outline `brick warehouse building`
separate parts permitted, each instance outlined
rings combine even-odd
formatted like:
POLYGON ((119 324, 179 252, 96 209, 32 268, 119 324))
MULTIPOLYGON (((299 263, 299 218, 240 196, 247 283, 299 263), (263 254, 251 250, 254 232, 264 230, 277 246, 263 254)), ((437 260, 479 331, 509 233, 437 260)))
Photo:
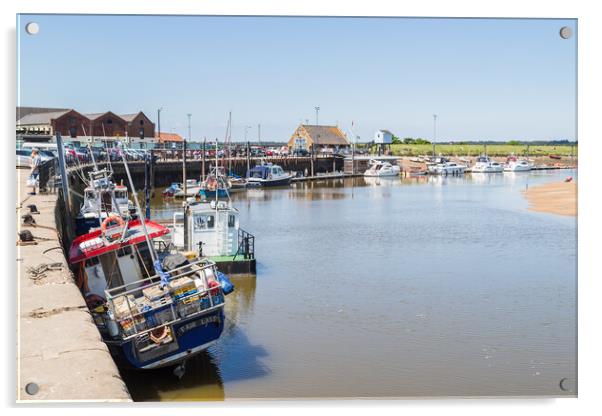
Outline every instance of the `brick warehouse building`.
POLYGON ((155 125, 143 112, 121 115, 108 111, 103 113, 83 114, 71 109, 62 109, 27 107, 17 107, 17 114, 16 129, 17 141, 42 142, 51 142, 55 140, 55 135, 58 131, 66 140, 79 144, 92 139, 93 142, 105 137, 110 140, 123 139, 127 135, 131 139, 132 147, 147 148, 152 148, 156 142, 155 135, 155 125))
POLYGON ((127 124, 125 120, 119 116, 109 111, 102 113, 84 114, 90 120, 89 124, 90 128, 86 127, 88 134, 97 137, 126 137, 127 124))

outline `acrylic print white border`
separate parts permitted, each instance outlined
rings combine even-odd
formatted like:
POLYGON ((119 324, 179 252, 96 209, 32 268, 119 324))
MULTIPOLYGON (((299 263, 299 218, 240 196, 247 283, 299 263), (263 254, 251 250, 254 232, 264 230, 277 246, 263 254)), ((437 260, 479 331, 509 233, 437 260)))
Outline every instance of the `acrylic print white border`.
MULTIPOLYGON (((2 67, 5 94, 2 102, 3 132, 5 137, 12 137, 14 124, 15 92, 15 13, 42 13, 205 14, 219 14, 395 16, 490 17, 545 17, 578 19, 579 90, 578 109, 580 147, 579 174, 579 254, 579 399, 531 400, 428 400, 384 402, 380 401, 325 402, 318 403, 296 402, 256 404, 227 403, 229 410, 220 404, 209 404, 203 411, 237 413, 245 406, 247 414, 304 414, 317 411, 313 407, 321 407, 320 411, 329 414, 335 411, 353 415, 376 411, 380 414, 398 414, 402 411, 418 411, 428 414, 444 411, 465 415, 470 414, 506 415, 510 412, 527 411, 531 414, 560 415, 594 413, 594 409, 600 407, 599 390, 601 338, 599 333, 600 301, 602 269, 596 259, 597 238, 601 233, 600 221, 599 164, 595 159, 602 151, 599 116, 601 90, 599 75, 602 71, 598 42, 602 37, 601 16, 593 2, 541 1, 508 0, 499 2, 426 0, 418 2, 390 2, 375 0, 362 2, 311 0, 282 2, 273 0, 255 1, 214 1, 166 0, 158 1, 112 0, 77 2, 66 0, 43 1, 23 0, 17 2, 1 2, 1 18, 5 36, 2 44, 4 61, 10 63, 2 67)), ((140 411, 147 415, 164 415, 171 406, 152 406, 106 409, 106 405, 84 409, 61 409, 54 407, 44 411, 59 415, 82 412, 104 414, 108 411, 140 411)), ((5 404, 9 406, 14 403, 15 391, 14 372, 6 371, 2 389, 5 404)), ((4 289, 5 305, 13 308, 5 314, 7 333, 14 334, 14 291, 4 289)), ((4 250, 1 250, 3 263, 14 265, 14 237, 7 231, 4 250)), ((2 343, 5 369, 14 369, 14 342, 2 343)), ((7 140, 4 145, 5 178, 13 178, 11 141, 7 140)), ((7 218, 14 218, 13 205, 2 204, 7 218)), ((13 276, 9 275, 4 277, 5 289, 13 276)))

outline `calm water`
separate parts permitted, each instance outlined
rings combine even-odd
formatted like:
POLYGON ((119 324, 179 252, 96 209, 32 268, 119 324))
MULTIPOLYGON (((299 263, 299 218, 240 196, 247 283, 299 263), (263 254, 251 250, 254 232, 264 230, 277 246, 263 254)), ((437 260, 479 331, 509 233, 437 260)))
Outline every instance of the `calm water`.
MULTIPOLYGON (((576 219, 527 211, 527 203, 520 192, 529 186, 561 179, 577 172, 553 171, 444 178, 380 179, 363 178, 299 184, 286 189, 253 190, 232 199, 241 213, 241 226, 256 235, 257 277, 233 279, 237 290, 227 298, 227 327, 218 345, 188 364, 187 375, 179 382, 168 370, 123 375, 135 400, 209 400, 235 398, 280 398, 541 395, 575 395, 576 371, 576 219)), ((155 199, 155 217, 169 217, 172 206, 155 199)))

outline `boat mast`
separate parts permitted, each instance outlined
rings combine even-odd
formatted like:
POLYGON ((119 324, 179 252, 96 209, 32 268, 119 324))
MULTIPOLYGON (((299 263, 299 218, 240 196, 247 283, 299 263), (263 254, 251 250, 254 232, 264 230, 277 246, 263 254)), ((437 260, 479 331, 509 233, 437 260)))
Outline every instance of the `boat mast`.
POLYGON ((107 151, 107 159, 110 172, 113 173, 112 165, 111 163, 111 159, 107 146, 107 138, 104 126, 104 123, 101 123, 102 129, 103 131, 104 147, 107 151))
POLYGON ((226 133, 226 140, 228 144, 228 171, 226 176, 230 175, 231 173, 232 160, 231 151, 231 111, 229 112, 228 121, 228 125, 226 133))
MULTIPOLYGON (((98 170, 96 163, 91 147, 92 136, 91 135, 87 145, 93 164, 94 168, 94 172, 98 170)), ((85 128, 85 127, 82 123, 82 129, 85 137, 86 136, 87 136, 85 128)))
POLYGON ((133 182, 128 165, 124 152, 122 152, 122 158, 127 177, 133 194, 138 217, 140 220, 148 247, 151 258, 154 265, 157 260, 157 255, 151 242, 146 226, 146 222, 144 217, 142 214, 138 198, 133 182))

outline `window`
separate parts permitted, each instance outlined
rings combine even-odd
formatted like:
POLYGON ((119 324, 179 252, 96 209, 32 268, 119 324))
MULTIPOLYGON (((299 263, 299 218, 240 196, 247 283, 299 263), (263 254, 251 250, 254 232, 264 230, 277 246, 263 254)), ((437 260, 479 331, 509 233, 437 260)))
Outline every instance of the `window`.
POLYGON ((75 126, 69 128, 69 133, 71 138, 76 138, 77 136, 77 127, 73 127, 75 126))
POLYGON ((132 255, 132 247, 130 246, 126 246, 119 250, 118 249, 117 256, 119 257, 123 257, 127 255, 132 255))
POLYGON ((194 231, 199 231, 201 230, 214 228, 214 216, 212 215, 195 215, 194 218, 194 231))
POLYGON ((85 267, 89 267, 93 266, 97 264, 99 264, 99 258, 97 257, 92 257, 85 260, 85 267))
POLYGON ((118 199, 126 199, 127 197, 127 193, 124 191, 115 191, 115 198, 118 199))
POLYGON ((235 227, 236 217, 234 215, 230 214, 229 213, 228 222, 228 227, 231 228, 235 227))
POLYGON ((141 119, 139 122, 139 123, 142 127, 144 124, 144 120, 141 119))
POLYGON ((95 199, 96 197, 95 192, 93 191, 87 191, 85 195, 85 198, 90 199, 95 199))
POLYGON ((110 118, 107 119, 107 124, 112 124, 112 119, 110 118))

